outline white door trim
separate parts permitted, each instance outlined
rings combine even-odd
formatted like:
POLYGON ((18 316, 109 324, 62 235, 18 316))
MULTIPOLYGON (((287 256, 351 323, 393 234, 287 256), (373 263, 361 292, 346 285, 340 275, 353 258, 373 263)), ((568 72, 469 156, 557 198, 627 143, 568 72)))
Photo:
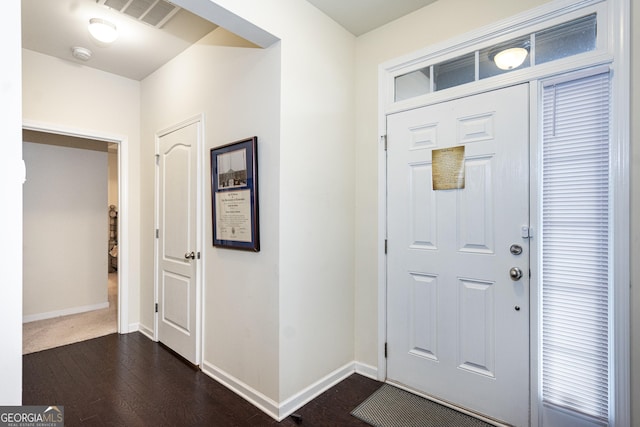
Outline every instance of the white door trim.
POLYGON ((122 135, 110 134, 98 131, 66 127, 56 125, 25 120, 22 129, 108 142, 118 144, 118 217, 119 221, 118 238, 118 325, 117 329, 120 334, 132 332, 137 329, 129 325, 129 214, 129 153, 128 138, 122 135))
MULTIPOLYGON (((155 175, 154 228, 159 230, 159 166, 157 162, 159 151, 160 138, 172 132, 189 125, 198 123, 198 135, 196 148, 197 152, 196 171, 196 252, 200 254, 200 258, 195 260, 197 264, 195 280, 196 290, 196 335, 196 365, 200 365, 203 360, 204 338, 204 312, 203 308, 204 298, 204 291, 203 287, 204 279, 204 261, 206 257, 206 246, 204 242, 204 206, 205 172, 204 139, 205 117, 204 113, 200 113, 175 124, 164 128, 155 133, 155 152, 156 156, 155 175)), ((158 303, 159 299, 158 260, 159 254, 158 239, 154 238, 154 304, 158 303)), ((158 312, 154 312, 153 340, 158 342, 158 312)))

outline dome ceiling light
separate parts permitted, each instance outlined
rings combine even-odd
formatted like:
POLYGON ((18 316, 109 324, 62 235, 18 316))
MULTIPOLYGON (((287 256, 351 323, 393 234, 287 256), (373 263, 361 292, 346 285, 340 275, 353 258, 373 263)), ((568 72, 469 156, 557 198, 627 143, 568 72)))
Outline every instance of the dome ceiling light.
POLYGON ((92 18, 89 22, 89 31, 93 38, 94 38, 100 42, 108 44, 116 40, 118 36, 117 30, 115 25, 109 21, 99 18, 92 18))
POLYGON ((529 53, 529 42, 524 42, 519 45, 513 46, 506 46, 493 52, 490 56, 490 60, 494 61, 497 67, 503 70, 513 70, 523 64, 529 53))

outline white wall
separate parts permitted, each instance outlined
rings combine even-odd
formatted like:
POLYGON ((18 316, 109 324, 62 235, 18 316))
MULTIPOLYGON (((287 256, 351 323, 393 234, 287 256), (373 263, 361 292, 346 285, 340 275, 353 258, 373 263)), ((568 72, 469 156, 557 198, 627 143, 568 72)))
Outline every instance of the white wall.
POLYGON ((21 114, 22 104, 21 96, 20 43, 20 2, 8 2, 0 15, 0 53, 3 59, 3 65, 0 74, 0 139, 2 143, 2 155, 0 155, 0 196, 3 202, 2 215, 3 222, 2 241, 0 248, 0 269, 3 273, 2 292, 0 299, 0 337, 2 341, 2 349, 0 356, 0 405, 20 405, 22 400, 22 254, 19 249, 22 245, 22 189, 23 175, 22 162, 21 114))
POLYGON ((143 235, 148 237, 144 242, 142 302, 142 322, 145 328, 153 331, 153 283, 154 171, 155 134, 193 116, 204 113, 203 181, 205 186, 204 206, 203 259, 205 281, 204 369, 216 369, 276 401, 278 394, 278 307, 279 201, 280 93, 279 89, 280 45, 264 49, 245 47, 246 43, 220 28, 214 31, 142 82, 143 139, 141 173, 145 197, 143 201, 143 235), (210 163, 210 148, 258 135, 258 166, 261 252, 257 253, 216 248, 212 246, 210 163))
POLYGON ((27 170, 27 180, 23 187, 24 208, 23 237, 23 316, 28 319, 35 320, 107 307, 107 254, 108 247, 107 232, 108 228, 107 191, 107 152, 26 142, 23 146, 23 156, 27 170))
POLYGON ((280 316, 279 334, 280 346, 280 382, 279 401, 284 401, 318 380, 353 360, 353 331, 354 187, 354 72, 355 38, 307 2, 296 0, 265 1, 245 0, 215 0, 218 4, 281 39, 281 92, 280 177, 280 239, 279 294, 280 316))
POLYGON ((31 51, 22 49, 23 73, 23 120, 27 122, 53 126, 54 127, 122 138, 127 138, 129 166, 127 187, 129 214, 127 227, 129 231, 129 257, 128 261, 129 293, 129 323, 135 328, 139 320, 140 248, 140 203, 139 170, 140 158, 139 154, 140 138, 140 86, 139 82, 31 51))
POLYGON ((355 161, 354 70, 355 38, 305 2, 288 1, 277 14, 293 17, 281 28, 283 40, 282 106, 281 189, 281 248, 280 329, 281 399, 286 399, 320 378, 354 360, 353 344, 354 336, 354 234, 355 214, 354 197, 355 161))

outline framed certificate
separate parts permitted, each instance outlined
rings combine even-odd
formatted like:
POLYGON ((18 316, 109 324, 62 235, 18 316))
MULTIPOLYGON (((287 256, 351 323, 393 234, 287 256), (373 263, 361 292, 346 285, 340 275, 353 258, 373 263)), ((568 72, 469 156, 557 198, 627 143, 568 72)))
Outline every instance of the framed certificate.
POLYGON ((257 137, 253 137, 211 149, 212 216, 213 234, 213 246, 259 252, 258 186, 257 147, 257 137))

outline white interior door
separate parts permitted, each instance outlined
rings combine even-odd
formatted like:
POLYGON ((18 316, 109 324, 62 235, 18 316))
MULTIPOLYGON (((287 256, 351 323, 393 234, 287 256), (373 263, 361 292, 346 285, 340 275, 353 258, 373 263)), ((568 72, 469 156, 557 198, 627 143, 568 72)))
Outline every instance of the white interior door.
MULTIPOLYGON (((529 248, 527 235, 529 221, 528 84, 517 86, 395 114, 388 116, 388 183, 387 374, 389 380, 462 407, 517 426, 529 424, 529 248), (432 190, 433 150, 464 146, 464 189, 432 190), (509 274, 513 267, 522 272, 522 278, 514 281, 509 274)), ((436 168, 448 170, 447 162, 439 161, 436 168)))
POLYGON ((158 339, 163 343, 194 364, 199 365, 198 350, 198 294, 197 269, 199 262, 199 254, 197 246, 197 169, 200 122, 195 122, 159 137, 158 182, 158 272, 157 276, 158 318, 158 339))

